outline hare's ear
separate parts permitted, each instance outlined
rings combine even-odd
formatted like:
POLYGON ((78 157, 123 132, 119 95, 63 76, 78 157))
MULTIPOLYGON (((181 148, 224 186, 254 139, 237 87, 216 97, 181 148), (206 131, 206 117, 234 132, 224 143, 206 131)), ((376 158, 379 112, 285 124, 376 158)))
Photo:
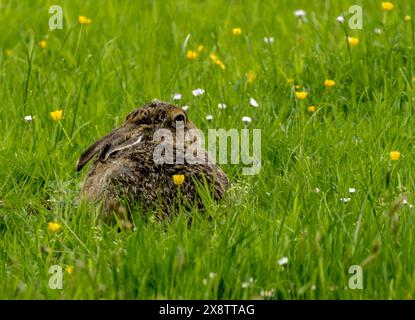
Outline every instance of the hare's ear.
POLYGON ((125 141, 119 144, 115 144, 109 143, 111 144, 105 144, 103 148, 99 157, 100 161, 106 161, 110 155, 118 151, 121 151, 130 148, 139 144, 141 144, 140 143, 142 139, 142 135, 138 135, 140 136, 133 136, 128 139, 125 141))
POLYGON ((106 141, 109 140, 108 137, 104 137, 92 145, 86 150, 82 153, 77 163, 76 167, 77 171, 80 171, 91 158, 99 152, 102 148, 102 147, 106 145, 106 141))

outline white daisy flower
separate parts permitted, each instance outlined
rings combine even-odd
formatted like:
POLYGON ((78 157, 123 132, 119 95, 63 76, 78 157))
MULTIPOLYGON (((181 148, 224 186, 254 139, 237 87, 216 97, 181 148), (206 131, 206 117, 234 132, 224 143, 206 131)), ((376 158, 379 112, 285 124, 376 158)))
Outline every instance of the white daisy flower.
POLYGON ((349 188, 349 193, 355 193, 356 191, 356 189, 354 188, 349 188))
POLYGON ((188 111, 189 107, 190 106, 186 105, 182 107, 182 110, 187 111, 188 111))
POLYGON ((175 93, 173 96, 173 100, 178 101, 176 100, 181 100, 182 96, 183 95, 179 93, 175 93))
POLYGON ((338 23, 344 23, 345 20, 343 16, 341 15, 337 17, 336 20, 338 23))
POLYGON ((213 115, 207 115, 206 118, 207 121, 212 121, 213 119, 213 115))
POLYGON ((273 297, 275 289, 271 288, 270 290, 264 290, 262 289, 260 293, 262 297, 267 298, 273 297))
POLYGON ((340 198, 340 201, 344 203, 347 203, 351 201, 351 198, 349 198, 343 197, 345 198, 340 198))
POLYGON ((374 31, 375 34, 380 35, 382 33, 382 29, 380 28, 375 28, 374 31))
POLYGON ((253 98, 250 98, 250 105, 253 107, 258 107, 259 105, 257 101, 253 98))
POLYGON ((300 9, 299 10, 295 10, 294 13, 294 15, 298 18, 302 18, 306 16, 306 12, 304 10, 300 9))
POLYGON ((242 288, 245 288, 252 287, 254 283, 254 279, 251 277, 248 279, 250 280, 242 283, 242 288))
POLYGON ((268 44, 270 44, 274 42, 274 37, 264 37, 264 42, 268 44))
POLYGON ((220 103, 219 105, 218 103, 218 108, 224 110, 222 109, 226 109, 226 104, 220 103))
POLYGON ((243 116, 242 119, 243 123, 246 125, 250 124, 252 120, 251 118, 247 116, 243 116))
POLYGON ((315 193, 320 193, 321 191, 322 190, 318 187, 317 186, 314 190, 315 193))
POLYGON ((30 122, 33 121, 34 117, 31 115, 26 115, 25 117, 24 115, 24 119, 26 122, 30 122))
POLYGON ((205 91, 204 89, 199 88, 194 90, 193 89, 192 93, 195 97, 203 95, 205 91))
POLYGON ((280 266, 284 266, 288 264, 288 257, 282 257, 282 258, 277 261, 277 262, 280 266))

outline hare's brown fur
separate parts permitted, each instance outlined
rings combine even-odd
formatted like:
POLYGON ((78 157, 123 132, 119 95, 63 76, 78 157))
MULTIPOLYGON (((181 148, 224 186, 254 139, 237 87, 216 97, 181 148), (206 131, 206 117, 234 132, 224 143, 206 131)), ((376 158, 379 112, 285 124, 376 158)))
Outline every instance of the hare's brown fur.
MULTIPOLYGON (((94 155, 99 154, 93 163, 82 190, 82 195, 96 202, 104 200, 104 217, 107 217, 113 209, 125 219, 126 208, 118 201, 122 198, 127 200, 130 205, 138 204, 145 210, 154 209, 163 215, 170 215, 172 211, 177 209, 179 204, 197 205, 201 209, 205 208, 198 193, 197 184, 211 188, 213 197, 217 200, 221 198, 228 185, 228 179, 224 172, 214 164, 208 163, 190 163, 186 161, 182 164, 175 163, 171 164, 164 163, 160 164, 156 163, 153 156, 154 150, 159 143, 153 139, 154 132, 159 129, 175 130, 176 119, 184 120, 184 130, 196 129, 182 109, 161 101, 154 101, 130 113, 121 127, 116 129, 95 143, 82 154, 76 167, 79 171, 94 155), (184 183, 180 186, 175 185, 172 177, 176 175, 185 175, 184 183)), ((200 150, 203 158, 207 159, 208 155, 205 150, 200 150)), ((176 148, 176 140, 172 145, 174 155, 176 148)))

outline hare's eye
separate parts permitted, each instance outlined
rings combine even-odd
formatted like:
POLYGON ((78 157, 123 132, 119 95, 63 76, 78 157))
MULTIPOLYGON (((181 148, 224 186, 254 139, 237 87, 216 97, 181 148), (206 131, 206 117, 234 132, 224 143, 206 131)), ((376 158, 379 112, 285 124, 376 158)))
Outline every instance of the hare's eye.
POLYGON ((186 119, 184 115, 182 114, 180 114, 178 115, 174 118, 175 123, 176 122, 185 122, 186 119))

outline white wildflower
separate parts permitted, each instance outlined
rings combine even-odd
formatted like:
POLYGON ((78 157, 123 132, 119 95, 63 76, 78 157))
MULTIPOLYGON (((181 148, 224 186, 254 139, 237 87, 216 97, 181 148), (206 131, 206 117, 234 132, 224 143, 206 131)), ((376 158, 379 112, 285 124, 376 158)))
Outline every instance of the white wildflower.
POLYGON ((336 20, 338 23, 344 23, 345 20, 343 16, 341 15, 337 17, 336 20))
POLYGON ((247 116, 243 116, 242 119, 243 123, 246 125, 250 124, 252 120, 251 118, 247 116))
POLYGON ((183 95, 179 93, 175 93, 173 96, 173 100, 177 101, 175 100, 181 100, 182 96, 183 95))
POLYGON ((298 18, 304 18, 306 16, 306 12, 304 10, 300 9, 299 10, 295 10, 294 13, 294 15, 298 18))
POLYGON ((264 42, 268 44, 270 44, 274 42, 274 37, 264 37, 264 42))
POLYGON ((277 261, 277 262, 280 266, 284 266, 288 264, 288 257, 282 257, 282 258, 277 261))
POLYGON ((261 292, 261 296, 265 298, 269 298, 273 297, 275 289, 271 288, 270 290, 263 290, 262 288, 261 292))
POLYGON ((257 101, 253 98, 250 98, 250 105, 253 107, 258 107, 259 105, 257 101))
POLYGON ((205 91, 204 89, 199 88, 194 90, 193 89, 192 93, 195 97, 203 95, 205 91))

